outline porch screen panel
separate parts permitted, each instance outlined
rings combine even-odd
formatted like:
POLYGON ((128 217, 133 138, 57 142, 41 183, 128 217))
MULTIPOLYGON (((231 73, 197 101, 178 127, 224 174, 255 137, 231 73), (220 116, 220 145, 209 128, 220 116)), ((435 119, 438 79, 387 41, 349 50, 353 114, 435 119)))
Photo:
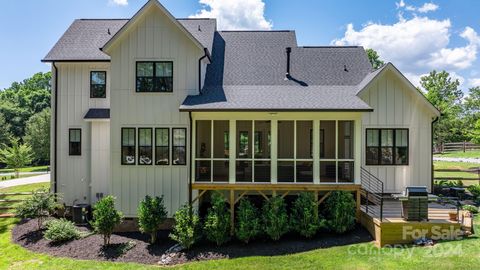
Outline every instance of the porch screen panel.
POLYGON ((253 176, 254 178, 254 182, 270 182, 271 178, 271 164, 270 160, 271 156, 271 121, 260 121, 256 120, 254 123, 253 150, 253 155, 254 171, 253 176))
POLYGON ((237 126, 237 137, 236 135, 237 141, 237 158, 243 159, 248 159, 252 157, 252 121, 238 121, 236 122, 237 126))
POLYGON ((196 124, 196 157, 199 158, 211 158, 211 121, 207 120, 209 121, 201 120, 203 121, 197 121, 196 124))
MULTIPOLYGON (((336 158, 335 154, 336 140, 336 121, 320 121, 320 135, 324 134, 323 135, 323 146, 323 150, 321 147, 320 151, 321 159, 334 159, 336 158)), ((322 141, 319 146, 322 147, 322 141)))
POLYGON ((341 159, 354 159, 354 122, 352 121, 338 121, 338 158, 341 159))
POLYGON ((277 165, 277 176, 278 182, 295 182, 295 150, 294 152, 295 144, 295 121, 285 121, 281 120, 283 121, 278 121, 277 142, 278 142, 277 147, 278 160, 277 165))
POLYGON ((228 182, 229 178, 229 121, 221 120, 213 120, 213 139, 212 143, 213 153, 213 161, 212 159, 213 169, 212 180, 215 182, 228 182))
POLYGON ((313 121, 296 121, 296 158, 295 162, 296 170, 296 182, 313 182, 313 121))

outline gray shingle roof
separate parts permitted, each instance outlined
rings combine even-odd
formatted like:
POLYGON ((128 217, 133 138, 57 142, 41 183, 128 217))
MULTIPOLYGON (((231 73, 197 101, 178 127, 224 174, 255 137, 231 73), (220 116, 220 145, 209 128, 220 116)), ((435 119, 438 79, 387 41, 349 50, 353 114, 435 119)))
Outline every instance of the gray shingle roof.
MULTIPOLYGON (((130 20, 126 19, 76 19, 42 61, 50 62, 51 61, 109 61, 111 57, 99 50, 130 20)), ((213 34, 216 29, 216 20, 212 19, 179 19, 178 21, 204 46, 211 51, 213 40, 213 34)))
POLYGON ((70 60, 75 61, 92 61, 92 60, 107 61, 111 58, 99 49, 129 20, 122 19, 116 20, 101 20, 79 19, 74 21, 71 25, 42 61, 66 61, 70 60))
POLYGON ((84 119, 110 119, 110 109, 100 108, 91 108, 93 109, 89 109, 89 110, 84 117, 84 119))
POLYGON ((211 87, 203 95, 189 96, 179 108, 184 111, 195 110, 201 111, 220 110, 230 111, 253 110, 259 111, 268 110, 280 111, 285 110, 316 111, 354 110, 363 111, 368 111, 372 109, 365 102, 355 95, 357 86, 291 86, 283 85, 279 86, 273 85, 258 85, 254 86, 242 85, 237 86, 211 87))

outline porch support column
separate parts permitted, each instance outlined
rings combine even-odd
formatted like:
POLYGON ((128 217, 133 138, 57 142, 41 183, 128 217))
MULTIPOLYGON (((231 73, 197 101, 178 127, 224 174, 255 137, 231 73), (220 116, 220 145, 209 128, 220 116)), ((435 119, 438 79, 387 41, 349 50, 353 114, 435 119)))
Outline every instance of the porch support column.
POLYGON ((272 118, 271 123, 271 183, 276 185, 278 177, 277 174, 278 170, 277 168, 278 164, 277 160, 278 154, 278 120, 272 118))
POLYGON ((313 180, 314 184, 320 184, 320 149, 319 145, 320 137, 320 124, 319 120, 314 120, 313 123, 313 146, 312 144, 313 150, 313 180))
POLYGON ((230 216, 231 228, 230 233, 233 237, 235 229, 234 220, 235 201, 235 192, 234 190, 230 190, 230 216))
POLYGON ((357 184, 361 184, 360 180, 362 161, 362 136, 363 138, 362 129, 362 125, 361 116, 360 116, 355 120, 354 125, 354 161, 355 159, 354 166, 354 183, 357 184))
POLYGON ((229 120, 229 183, 231 184, 235 183, 236 179, 236 166, 235 162, 236 148, 236 121, 234 120, 229 120))

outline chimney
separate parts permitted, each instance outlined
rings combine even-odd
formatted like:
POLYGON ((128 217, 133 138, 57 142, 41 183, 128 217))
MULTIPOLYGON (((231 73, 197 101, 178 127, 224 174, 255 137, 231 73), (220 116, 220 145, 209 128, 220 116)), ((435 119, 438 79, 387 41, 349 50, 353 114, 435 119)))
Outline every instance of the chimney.
POLYGON ((286 78, 287 80, 290 76, 290 59, 291 51, 291 47, 287 47, 286 49, 287 59, 287 65, 286 74, 286 78))

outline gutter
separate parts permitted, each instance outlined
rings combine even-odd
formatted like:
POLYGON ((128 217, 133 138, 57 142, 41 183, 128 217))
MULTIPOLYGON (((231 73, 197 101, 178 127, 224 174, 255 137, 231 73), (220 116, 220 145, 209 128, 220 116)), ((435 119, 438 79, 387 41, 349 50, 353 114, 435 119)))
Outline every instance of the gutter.
POLYGON ((434 134, 434 124, 439 121, 439 117, 437 117, 432 121, 431 126, 431 147, 432 145, 431 152, 431 188, 431 192, 433 195, 434 191, 434 169, 433 158, 434 134))
POLYGON ((55 84, 54 101, 54 130, 53 134, 54 140, 54 146, 53 144, 54 150, 54 158, 53 175, 54 173, 53 182, 53 191, 55 195, 56 200, 57 199, 56 195, 58 190, 57 185, 57 143, 58 139, 57 141, 58 118, 58 114, 57 110, 58 106, 58 69, 56 65, 56 62, 52 62, 52 66, 54 67, 55 71, 55 81, 54 86, 55 84))
POLYGON ((201 84, 202 84, 201 69, 203 59, 208 58, 208 59, 211 63, 211 58, 207 48, 204 48, 204 54, 200 59, 199 57, 198 64, 198 90, 200 95, 202 95, 201 84))

